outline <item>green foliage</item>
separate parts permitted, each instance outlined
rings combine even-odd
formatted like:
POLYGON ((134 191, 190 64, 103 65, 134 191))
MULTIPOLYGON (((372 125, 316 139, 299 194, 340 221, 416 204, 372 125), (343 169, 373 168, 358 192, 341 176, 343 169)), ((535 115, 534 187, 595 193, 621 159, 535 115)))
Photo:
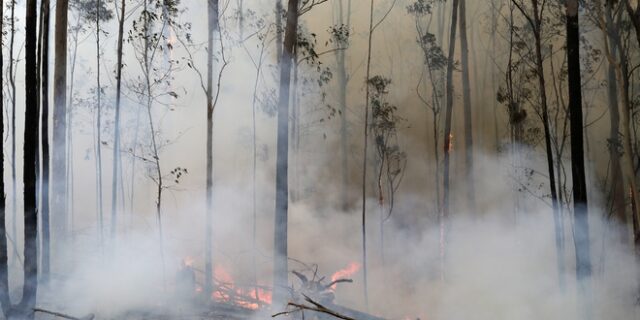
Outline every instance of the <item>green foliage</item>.
POLYGON ((81 20, 85 23, 95 23, 98 10, 97 4, 99 3, 99 8, 100 22, 105 22, 113 19, 114 15, 112 10, 107 7, 108 2, 103 0, 75 0, 70 2, 70 6, 78 12, 81 20))

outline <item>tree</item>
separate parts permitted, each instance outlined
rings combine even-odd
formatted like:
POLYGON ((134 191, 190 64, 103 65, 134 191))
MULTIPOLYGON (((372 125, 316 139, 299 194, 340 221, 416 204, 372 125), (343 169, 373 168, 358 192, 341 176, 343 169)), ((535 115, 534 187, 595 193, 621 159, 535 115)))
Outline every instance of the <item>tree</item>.
POLYGON ((555 229, 555 235, 559 281, 560 287, 564 286, 564 281, 563 277, 564 273, 564 253, 563 232, 558 198, 557 187, 553 156, 547 94, 544 66, 544 59, 542 53, 542 39, 541 37, 543 25, 542 13, 544 10, 544 1, 540 7, 538 0, 531 0, 532 10, 532 14, 528 13, 522 4, 516 0, 512 0, 513 3, 527 20, 533 32, 535 47, 535 67, 538 83, 539 96, 544 132, 547 166, 555 229))
POLYGON ((441 199, 440 156, 439 142, 440 136, 440 128, 443 94, 444 74, 447 58, 438 44, 438 40, 435 35, 430 32, 429 25, 423 26, 424 17, 433 15, 432 3, 424 0, 415 0, 417 1, 407 7, 408 13, 414 16, 416 29, 418 35, 417 42, 423 52, 424 58, 423 62, 424 67, 416 88, 416 93, 419 99, 426 108, 431 112, 432 118, 432 128, 433 150, 435 169, 433 173, 435 176, 434 183, 435 193, 434 210, 436 217, 440 217, 441 211, 440 197, 441 199), (420 88, 423 82, 425 70, 431 91, 430 98, 425 96, 420 88))
POLYGON ((219 0, 207 0, 208 8, 207 68, 206 103, 207 126, 206 147, 206 202, 205 225, 205 295, 210 296, 212 291, 213 277, 212 278, 213 265, 212 258, 213 206, 213 115, 215 104, 214 105, 213 82, 213 52, 214 36, 219 33, 219 0))
MULTIPOLYGON (((446 97, 445 114, 444 145, 443 192, 443 199, 442 212, 439 218, 440 222, 440 249, 440 257, 444 264, 447 221, 449 219, 450 201, 450 156, 452 141, 452 115, 454 92, 453 81, 455 46, 457 18, 459 0, 453 0, 451 24, 451 29, 449 37, 449 47, 446 72, 446 97)), ((440 273, 444 279, 444 268, 440 273)))
MULTIPOLYGON (((5 155, 4 154, 4 136, 5 132, 4 105, 4 90, 0 90, 0 137, 3 137, 0 140, 0 306, 2 309, 3 315, 7 318, 11 305, 9 293, 8 270, 8 255, 6 221, 6 202, 4 166, 5 155)), ((0 37, 0 70, 4 70, 4 64, 3 41, 4 37, 0 37)), ((0 88, 4 87, 4 72, 0 72, 0 88)), ((0 19, 0 35, 4 33, 4 19, 0 19)), ((4 17, 4 4, 0 1, 0 17, 4 17)))
POLYGON ((100 24, 101 17, 100 12, 101 0, 96 0, 95 4, 96 48, 96 86, 96 100, 97 106, 96 110, 97 114, 96 121, 96 139, 95 143, 96 153, 96 184, 97 206, 98 215, 99 219, 98 223, 99 227, 100 243, 102 244, 104 240, 104 221, 103 202, 102 179, 102 137, 102 111, 101 98, 102 90, 100 78, 100 31, 101 33, 100 24))
POLYGON ((24 279, 22 300, 19 305, 22 317, 32 319, 34 315, 32 311, 35 306, 37 290, 38 260, 37 244, 38 224, 38 218, 36 192, 36 173, 38 169, 36 165, 38 138, 38 131, 32 128, 38 128, 37 71, 36 65, 37 19, 37 7, 36 0, 28 0, 26 6, 26 17, 25 50, 26 54, 25 65, 25 117, 23 177, 24 191, 24 279))
POLYGON ((298 25, 298 0, 289 0, 288 5, 285 35, 280 63, 280 79, 277 124, 276 183, 275 221, 274 240, 274 298, 276 302, 281 303, 285 301, 285 297, 288 274, 288 248, 287 244, 288 234, 288 185, 289 123, 289 103, 291 79, 291 72, 294 56, 298 25))
POLYGON ((387 97, 389 92, 388 87, 391 83, 390 79, 380 76, 375 76, 370 78, 367 85, 372 86, 371 103, 371 121, 370 128, 374 143, 374 149, 376 152, 376 176, 378 199, 378 203, 380 211, 380 251, 382 263, 385 264, 384 245, 384 224, 391 216, 394 208, 396 192, 402 180, 404 174, 407 161, 407 155, 400 148, 398 142, 398 125, 403 119, 397 115, 397 106, 388 102, 387 97))
POLYGON ((112 172, 111 205, 111 239, 114 241, 117 227, 117 191, 120 157, 120 122, 121 100, 122 92, 123 42, 124 27, 126 0, 121 0, 120 9, 118 20, 117 56, 116 77, 116 97, 114 119, 114 141, 112 161, 112 172))
POLYGON ((459 27, 460 33, 462 80, 463 102, 465 137, 465 157, 466 179, 465 186, 467 190, 467 194, 468 206, 471 210, 475 210, 475 192, 473 175, 474 171, 473 160, 473 128, 472 117, 471 94, 469 75, 469 53, 467 37, 466 0, 459 0, 459 27))
POLYGON ((53 87, 54 100, 52 142, 55 147, 52 151, 52 161, 51 165, 52 173, 51 178, 52 204, 51 208, 53 229, 58 244, 64 240, 67 234, 67 230, 68 218, 66 204, 67 195, 66 190, 67 169, 66 162, 66 124, 67 110, 66 87, 67 83, 66 79, 67 65, 67 38, 68 0, 60 0, 56 2, 55 22, 55 44, 54 53, 55 57, 53 87))
POLYGON ((582 104, 580 59, 580 41, 578 7, 578 0, 566 0, 566 47, 568 63, 568 89, 570 117, 571 149, 571 162, 573 186, 574 231, 574 240, 576 259, 576 275, 579 282, 585 282, 591 275, 591 264, 590 253, 587 196, 584 159, 582 104))
MULTIPOLYGON (((14 69, 16 61, 14 61, 14 48, 16 28, 15 27, 16 24, 15 13, 16 0, 11 0, 11 7, 10 16, 11 24, 9 50, 9 74, 8 72, 11 95, 11 138, 11 166, 12 188, 12 228, 11 236, 17 237, 17 229, 16 225, 17 219, 17 181, 16 168, 17 164, 16 157, 16 140, 17 136, 16 131, 16 101, 17 97, 16 92, 16 75, 14 69)), ((14 252, 14 257, 18 255, 17 248, 14 252)))
POLYGON ((40 40, 38 57, 41 75, 40 95, 41 115, 40 126, 41 124, 42 166, 41 183, 40 187, 41 207, 40 211, 42 222, 41 221, 42 235, 42 277, 43 283, 47 283, 50 273, 50 228, 49 205, 50 163, 49 140, 49 54, 49 35, 50 13, 50 4, 49 0, 42 0, 41 5, 40 40))
POLYGON ((347 0, 346 18, 345 22, 345 11, 343 7, 343 1, 338 1, 338 7, 339 5, 337 26, 332 29, 332 37, 336 44, 338 50, 335 51, 335 55, 337 67, 339 98, 339 103, 341 119, 340 125, 341 157, 341 175, 342 179, 341 204, 345 211, 348 207, 349 196, 348 167, 348 141, 349 139, 347 129, 348 129, 347 112, 347 92, 348 78, 346 66, 346 53, 349 43, 349 38, 351 14, 351 0, 347 0))

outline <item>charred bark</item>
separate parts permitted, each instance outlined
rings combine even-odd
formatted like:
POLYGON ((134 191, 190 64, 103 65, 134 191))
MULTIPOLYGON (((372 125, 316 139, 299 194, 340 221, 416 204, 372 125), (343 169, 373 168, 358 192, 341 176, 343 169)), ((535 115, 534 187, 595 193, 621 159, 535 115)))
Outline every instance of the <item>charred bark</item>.
POLYGON ((576 277, 579 282, 585 282, 591 275, 591 264, 590 251, 586 180, 585 176, 583 128, 580 58, 580 42, 578 8, 578 0, 566 0, 566 47, 568 63, 568 79, 571 146, 571 161, 573 188, 574 224, 574 240, 576 260, 576 277))
POLYGON ((19 307, 24 318, 33 318, 32 310, 35 306, 37 290, 38 257, 37 250, 38 221, 36 191, 36 175, 37 169, 36 165, 38 138, 38 127, 37 70, 36 66, 37 26, 37 5, 36 0, 28 0, 26 4, 26 13, 25 22, 26 26, 25 39, 25 116, 23 178, 24 190, 24 264, 23 268, 24 274, 23 294, 19 307))
POLYGON ((278 302, 284 302, 285 288, 287 284, 288 266, 288 248, 287 244, 288 234, 288 162, 289 141, 289 104, 291 77, 294 49, 297 36, 298 16, 298 0, 289 0, 288 5, 285 36, 280 63, 280 78, 277 129, 276 187, 274 246, 275 250, 274 263, 274 299, 278 302))
POLYGON ((42 283, 47 283, 50 273, 50 239, 49 194, 50 172, 49 124, 49 59, 49 33, 50 11, 50 4, 49 0, 41 0, 41 25, 40 29, 41 33, 40 38, 42 42, 39 55, 40 59, 41 85, 40 87, 41 91, 40 99, 41 103, 41 118, 40 122, 41 128, 42 175, 40 188, 41 206, 40 213, 41 217, 42 239, 42 262, 42 283))
POLYGON ((52 221, 55 239, 59 244, 66 238, 68 219, 66 208, 66 180, 67 176, 66 155, 66 124, 67 108, 66 89, 67 81, 66 77, 67 65, 67 34, 68 12, 68 0, 60 0, 56 2, 55 22, 55 55, 53 93, 54 100, 52 142, 55 147, 52 151, 52 174, 51 178, 52 202, 52 221))

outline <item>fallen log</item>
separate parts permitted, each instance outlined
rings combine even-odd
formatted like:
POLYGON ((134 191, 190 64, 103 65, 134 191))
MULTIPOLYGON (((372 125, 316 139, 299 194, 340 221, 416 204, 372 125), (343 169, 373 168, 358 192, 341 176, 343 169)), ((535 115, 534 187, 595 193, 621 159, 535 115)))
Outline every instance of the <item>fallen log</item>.
POLYGON ((36 307, 37 308, 33 308, 34 313, 39 312, 52 315, 63 318, 73 320, 93 320, 95 317, 95 315, 91 313, 83 317, 76 317, 66 314, 58 312, 48 310, 36 307))

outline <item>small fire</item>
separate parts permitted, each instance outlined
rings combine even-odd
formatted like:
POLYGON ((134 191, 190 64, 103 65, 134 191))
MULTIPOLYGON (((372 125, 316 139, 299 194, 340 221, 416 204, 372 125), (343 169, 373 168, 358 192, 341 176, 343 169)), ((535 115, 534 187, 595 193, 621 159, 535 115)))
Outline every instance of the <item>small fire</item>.
POLYGON ((242 288, 236 285, 231 275, 221 266, 217 265, 214 269, 214 275, 216 282, 216 288, 212 295, 212 299, 219 302, 226 302, 254 310, 259 308, 264 305, 270 305, 272 302, 272 293, 258 286, 251 288, 242 288))
POLYGON ((453 134, 450 133, 449 135, 449 139, 448 150, 449 152, 453 151, 453 147, 454 147, 453 141, 454 137, 453 134))
MULTIPOLYGON (((336 271, 331 277, 331 281, 333 282, 341 279, 345 279, 350 277, 359 271, 361 267, 360 263, 356 262, 351 262, 348 266, 343 269, 336 271)), ((331 287, 332 290, 335 290, 336 284, 333 284, 331 287)))

